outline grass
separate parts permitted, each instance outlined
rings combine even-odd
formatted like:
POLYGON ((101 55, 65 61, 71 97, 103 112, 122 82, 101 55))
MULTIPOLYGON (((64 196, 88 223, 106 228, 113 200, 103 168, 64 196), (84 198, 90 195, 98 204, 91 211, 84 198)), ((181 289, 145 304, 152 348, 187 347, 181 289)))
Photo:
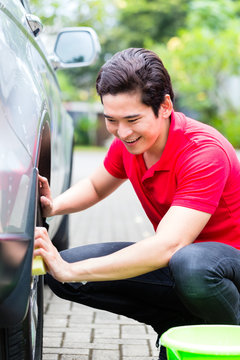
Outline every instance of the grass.
POLYGON ((78 145, 74 146, 74 151, 81 151, 98 152, 106 152, 107 148, 108 147, 92 146, 81 146, 78 145))

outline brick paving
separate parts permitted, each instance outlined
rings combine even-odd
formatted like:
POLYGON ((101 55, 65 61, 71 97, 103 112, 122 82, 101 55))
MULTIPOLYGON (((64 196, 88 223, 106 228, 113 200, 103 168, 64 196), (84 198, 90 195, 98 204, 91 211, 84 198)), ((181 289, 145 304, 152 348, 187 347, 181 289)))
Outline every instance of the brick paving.
MULTIPOLYGON (((158 352, 155 347, 156 335, 152 328, 122 316, 91 308, 57 298, 49 289, 45 287, 44 343, 43 352, 43 360, 152 360, 158 358, 158 352)), ((153 230, 142 209, 130 185, 126 182, 113 194, 102 202, 83 212, 70 216, 70 247, 82 244, 107 241, 137 241, 152 234, 153 230)), ((75 152, 73 168, 73 183, 92 172, 98 164, 102 162, 105 153, 99 152, 82 152, 75 152)))

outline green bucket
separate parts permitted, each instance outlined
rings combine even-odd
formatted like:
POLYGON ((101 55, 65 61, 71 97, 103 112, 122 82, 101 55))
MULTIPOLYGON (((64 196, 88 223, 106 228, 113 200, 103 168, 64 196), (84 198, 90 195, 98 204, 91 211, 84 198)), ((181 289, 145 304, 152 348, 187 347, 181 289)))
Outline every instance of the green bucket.
POLYGON ((191 326, 183 326, 171 328, 162 335, 160 340, 162 345, 164 345, 167 349, 167 354, 168 360, 223 360, 240 360, 240 326, 224 325, 195 325, 191 326))

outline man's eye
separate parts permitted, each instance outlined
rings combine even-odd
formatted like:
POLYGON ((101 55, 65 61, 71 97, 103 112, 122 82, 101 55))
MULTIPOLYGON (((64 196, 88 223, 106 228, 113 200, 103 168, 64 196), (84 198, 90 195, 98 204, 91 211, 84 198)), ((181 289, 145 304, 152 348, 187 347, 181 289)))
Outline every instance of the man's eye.
POLYGON ((117 121, 113 120, 115 119, 105 118, 107 121, 113 123, 117 121))
POLYGON ((133 123, 137 121, 138 119, 139 118, 135 119, 128 120, 129 123, 133 123))

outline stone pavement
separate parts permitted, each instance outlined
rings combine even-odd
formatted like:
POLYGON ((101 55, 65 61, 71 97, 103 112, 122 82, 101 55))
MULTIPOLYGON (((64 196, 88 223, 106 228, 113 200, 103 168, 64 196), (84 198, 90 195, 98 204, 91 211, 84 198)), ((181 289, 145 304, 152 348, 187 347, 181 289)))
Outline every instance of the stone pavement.
MULTIPOLYGON (((45 288, 44 342, 43 353, 43 360, 152 360, 158 358, 158 352, 155 346, 156 334, 150 327, 125 317, 70 302, 57 298, 49 289, 45 288)), ((130 185, 126 182, 112 195, 97 205, 81 213, 70 215, 70 246, 73 247, 82 244, 107 241, 136 241, 152 234, 153 230, 142 209, 130 185)), ((102 162, 104 152, 75 152, 73 168, 73 183, 93 171, 97 165, 102 162)))

